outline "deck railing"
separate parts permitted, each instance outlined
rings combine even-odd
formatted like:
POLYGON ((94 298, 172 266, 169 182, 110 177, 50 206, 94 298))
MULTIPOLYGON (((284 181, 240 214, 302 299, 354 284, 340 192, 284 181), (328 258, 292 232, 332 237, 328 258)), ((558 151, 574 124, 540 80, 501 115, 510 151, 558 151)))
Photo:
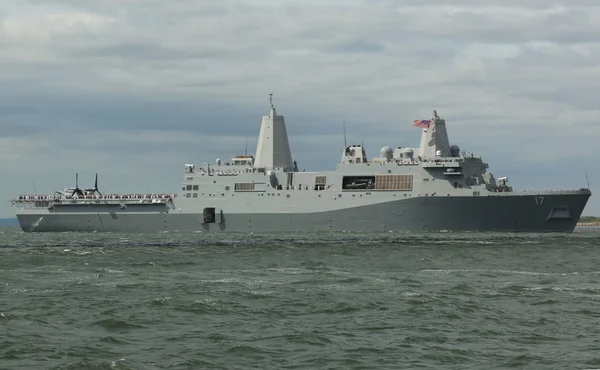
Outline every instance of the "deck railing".
POLYGON ((126 201, 141 201, 164 200, 166 201, 177 197, 177 194, 161 193, 149 193, 147 194, 121 194, 89 195, 77 196, 79 195, 65 195, 61 194, 47 195, 20 195, 10 200, 14 203, 23 203, 41 201, 51 201, 58 202, 67 201, 71 202, 96 201, 106 201, 108 202, 113 201, 117 202, 126 201))

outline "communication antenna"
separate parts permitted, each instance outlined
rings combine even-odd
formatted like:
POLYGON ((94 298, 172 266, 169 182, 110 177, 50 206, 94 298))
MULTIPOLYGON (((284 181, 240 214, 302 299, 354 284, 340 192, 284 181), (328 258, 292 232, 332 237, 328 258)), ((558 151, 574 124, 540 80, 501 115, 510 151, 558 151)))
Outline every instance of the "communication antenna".
POLYGON ((270 93, 270 102, 272 110, 274 108, 273 101, 273 93, 270 93))
POLYGON ((343 126, 344 142, 344 147, 347 147, 346 132, 345 119, 345 115, 343 118, 343 126))
POLYGON ((36 184, 35 185, 35 180, 32 180, 33 184, 34 192, 35 195, 37 195, 36 184))
POLYGON ((589 179, 587 173, 587 171, 585 171, 585 176, 587 181, 587 185, 588 189, 592 189, 590 187, 589 179))
POLYGON ((248 145, 248 137, 246 134, 245 143, 245 155, 247 155, 248 145))

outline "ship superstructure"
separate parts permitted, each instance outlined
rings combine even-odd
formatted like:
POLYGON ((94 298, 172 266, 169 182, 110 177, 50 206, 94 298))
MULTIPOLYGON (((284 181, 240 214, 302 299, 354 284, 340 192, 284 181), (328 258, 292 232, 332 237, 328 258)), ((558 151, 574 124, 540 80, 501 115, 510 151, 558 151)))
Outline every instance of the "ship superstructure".
POLYGON ((334 170, 314 172, 300 171, 292 157, 284 117, 278 114, 271 101, 270 113, 263 117, 255 155, 238 155, 226 161, 206 162, 200 165, 186 164, 180 189, 174 193, 138 194, 101 194, 97 187, 83 191, 77 186, 52 195, 21 195, 12 200, 22 229, 26 231, 103 231, 142 232, 172 230, 213 231, 320 231, 327 230, 360 231, 499 231, 572 232, 591 194, 589 189, 554 191, 513 191, 506 177, 496 179, 481 158, 450 144, 445 121, 435 110, 429 119, 413 121, 413 125, 423 129, 419 148, 383 146, 378 157, 368 159, 363 145, 346 145, 342 150, 341 159, 334 170))

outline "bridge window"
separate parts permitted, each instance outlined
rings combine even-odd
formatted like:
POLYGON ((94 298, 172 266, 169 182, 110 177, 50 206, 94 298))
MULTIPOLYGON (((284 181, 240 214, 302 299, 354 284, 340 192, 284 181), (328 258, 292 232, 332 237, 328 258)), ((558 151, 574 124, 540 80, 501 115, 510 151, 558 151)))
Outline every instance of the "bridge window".
POLYGON ((193 185, 193 190, 199 190, 199 185, 193 185))

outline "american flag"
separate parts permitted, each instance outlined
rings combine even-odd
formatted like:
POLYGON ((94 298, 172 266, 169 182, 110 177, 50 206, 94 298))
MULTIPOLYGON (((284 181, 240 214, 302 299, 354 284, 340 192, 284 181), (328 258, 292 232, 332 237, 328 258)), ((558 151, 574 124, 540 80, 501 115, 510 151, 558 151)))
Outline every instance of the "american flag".
POLYGON ((413 125, 414 126, 424 128, 429 128, 432 121, 430 120, 414 120, 413 125))

